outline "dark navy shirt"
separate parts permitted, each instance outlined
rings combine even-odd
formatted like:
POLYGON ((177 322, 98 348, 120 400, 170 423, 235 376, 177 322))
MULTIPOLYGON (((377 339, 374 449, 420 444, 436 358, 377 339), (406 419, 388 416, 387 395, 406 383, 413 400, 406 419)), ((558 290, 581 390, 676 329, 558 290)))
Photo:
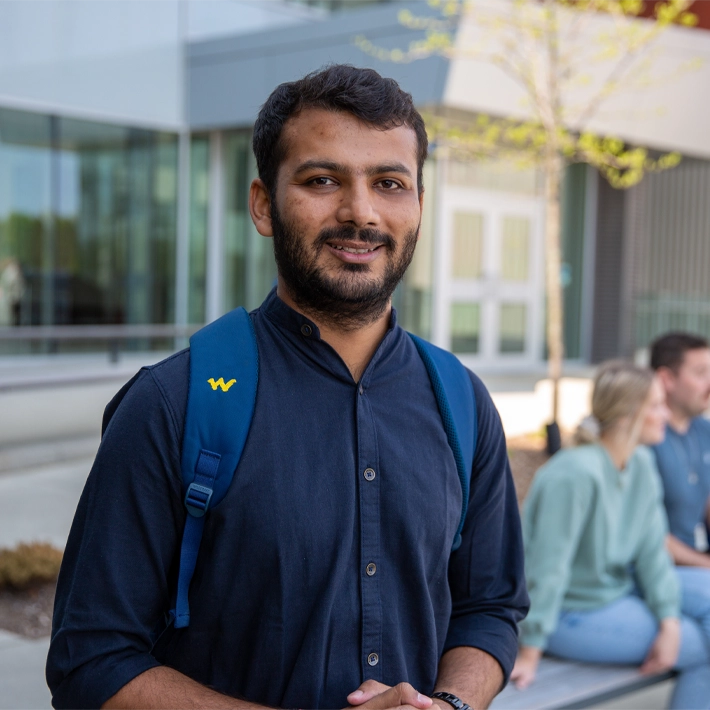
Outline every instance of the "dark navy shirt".
POLYGON ((518 513, 500 420, 482 383, 471 374, 477 398, 479 430, 468 513, 460 549, 450 552, 461 511, 461 487, 427 373, 410 338, 394 320, 358 384, 311 320, 290 309, 273 292, 252 316, 259 350, 260 368, 256 407, 245 448, 227 496, 208 515, 190 594, 191 620, 188 629, 167 628, 153 645, 174 596, 184 516, 181 491, 180 454, 188 387, 189 353, 185 351, 141 372, 108 406, 102 442, 77 510, 59 579, 47 673, 55 707, 98 707, 135 676, 162 663, 224 693, 277 707, 344 707, 347 695, 369 677, 390 685, 406 680, 427 695, 433 690, 441 653, 454 646, 476 646, 497 658, 507 677, 516 655, 516 625, 527 609, 518 513))
POLYGON ((670 533, 692 548, 696 548, 696 529, 699 525, 704 530, 706 525, 708 500, 710 499, 710 422, 702 417, 692 419, 688 431, 681 435, 669 426, 666 427, 666 435, 663 442, 653 447, 664 488, 664 503, 668 517, 670 533))

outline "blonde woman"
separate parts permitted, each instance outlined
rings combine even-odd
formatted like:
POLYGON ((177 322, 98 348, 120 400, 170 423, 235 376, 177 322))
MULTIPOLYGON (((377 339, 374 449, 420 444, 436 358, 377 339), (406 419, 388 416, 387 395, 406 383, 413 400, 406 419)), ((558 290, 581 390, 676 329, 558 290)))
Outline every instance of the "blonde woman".
POLYGON ((652 454, 642 445, 661 442, 668 414, 662 387, 651 371, 618 360, 601 365, 594 383, 592 417, 578 433, 581 445, 559 453, 539 470, 525 504, 523 516, 527 579, 531 603, 530 613, 521 626, 521 645, 511 678, 521 690, 532 682, 543 651, 572 660, 639 665, 644 673, 654 673, 673 668, 680 671, 670 707, 675 709, 710 708, 710 572, 690 567, 676 571, 665 548, 667 529, 660 483, 652 454))

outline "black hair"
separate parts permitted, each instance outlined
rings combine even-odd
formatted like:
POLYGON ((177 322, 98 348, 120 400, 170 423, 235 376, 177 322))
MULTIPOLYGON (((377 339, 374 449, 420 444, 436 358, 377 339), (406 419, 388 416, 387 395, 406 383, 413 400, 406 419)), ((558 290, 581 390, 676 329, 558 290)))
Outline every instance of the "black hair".
POLYGON ((663 366, 677 373, 684 360, 685 354, 688 350, 705 349, 710 347, 705 337, 683 332, 671 332, 658 337, 651 345, 651 351, 650 362, 652 369, 656 370, 663 366))
POLYGON ((417 178, 419 193, 423 188, 423 166, 428 150, 428 141, 424 121, 414 106, 411 95, 400 88, 395 80, 381 77, 375 70, 336 63, 309 74, 298 81, 283 83, 274 90, 261 108, 254 127, 252 146, 256 158, 258 173, 270 194, 274 195, 278 169, 286 154, 286 147, 282 139, 283 127, 287 120, 307 108, 318 108, 349 113, 362 121, 382 130, 405 126, 414 130, 417 140, 417 178))

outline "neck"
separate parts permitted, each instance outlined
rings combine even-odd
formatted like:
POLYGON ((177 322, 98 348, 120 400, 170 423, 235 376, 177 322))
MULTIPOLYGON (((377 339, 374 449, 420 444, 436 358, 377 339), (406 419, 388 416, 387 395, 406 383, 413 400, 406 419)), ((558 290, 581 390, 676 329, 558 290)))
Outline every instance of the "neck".
POLYGON ((602 433, 600 437, 600 442, 609 454, 612 461, 618 470, 624 469, 634 449, 639 443, 637 440, 626 427, 615 427, 602 433))
POLYGON ((338 354, 347 366, 355 382, 359 381, 388 329, 392 310, 390 304, 374 321, 351 328, 330 321, 321 314, 310 312, 297 304, 283 285, 279 282, 277 289, 277 295, 291 308, 312 320, 318 326, 321 339, 328 343, 338 354))
POLYGON ((693 419, 685 413, 680 411, 669 403, 669 418, 668 423, 678 434, 685 434, 688 430, 693 419))

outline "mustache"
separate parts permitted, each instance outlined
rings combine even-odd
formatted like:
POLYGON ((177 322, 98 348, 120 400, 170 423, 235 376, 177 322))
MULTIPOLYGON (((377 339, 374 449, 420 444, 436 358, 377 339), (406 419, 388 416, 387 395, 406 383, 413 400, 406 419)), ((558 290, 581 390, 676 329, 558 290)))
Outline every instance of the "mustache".
POLYGON ((338 241, 357 241, 373 245, 380 245, 391 248, 395 247, 395 240, 390 234, 373 228, 367 228, 359 229, 351 225, 345 225, 338 227, 331 227, 323 229, 318 235, 315 241, 315 247, 323 247, 327 242, 338 241))

